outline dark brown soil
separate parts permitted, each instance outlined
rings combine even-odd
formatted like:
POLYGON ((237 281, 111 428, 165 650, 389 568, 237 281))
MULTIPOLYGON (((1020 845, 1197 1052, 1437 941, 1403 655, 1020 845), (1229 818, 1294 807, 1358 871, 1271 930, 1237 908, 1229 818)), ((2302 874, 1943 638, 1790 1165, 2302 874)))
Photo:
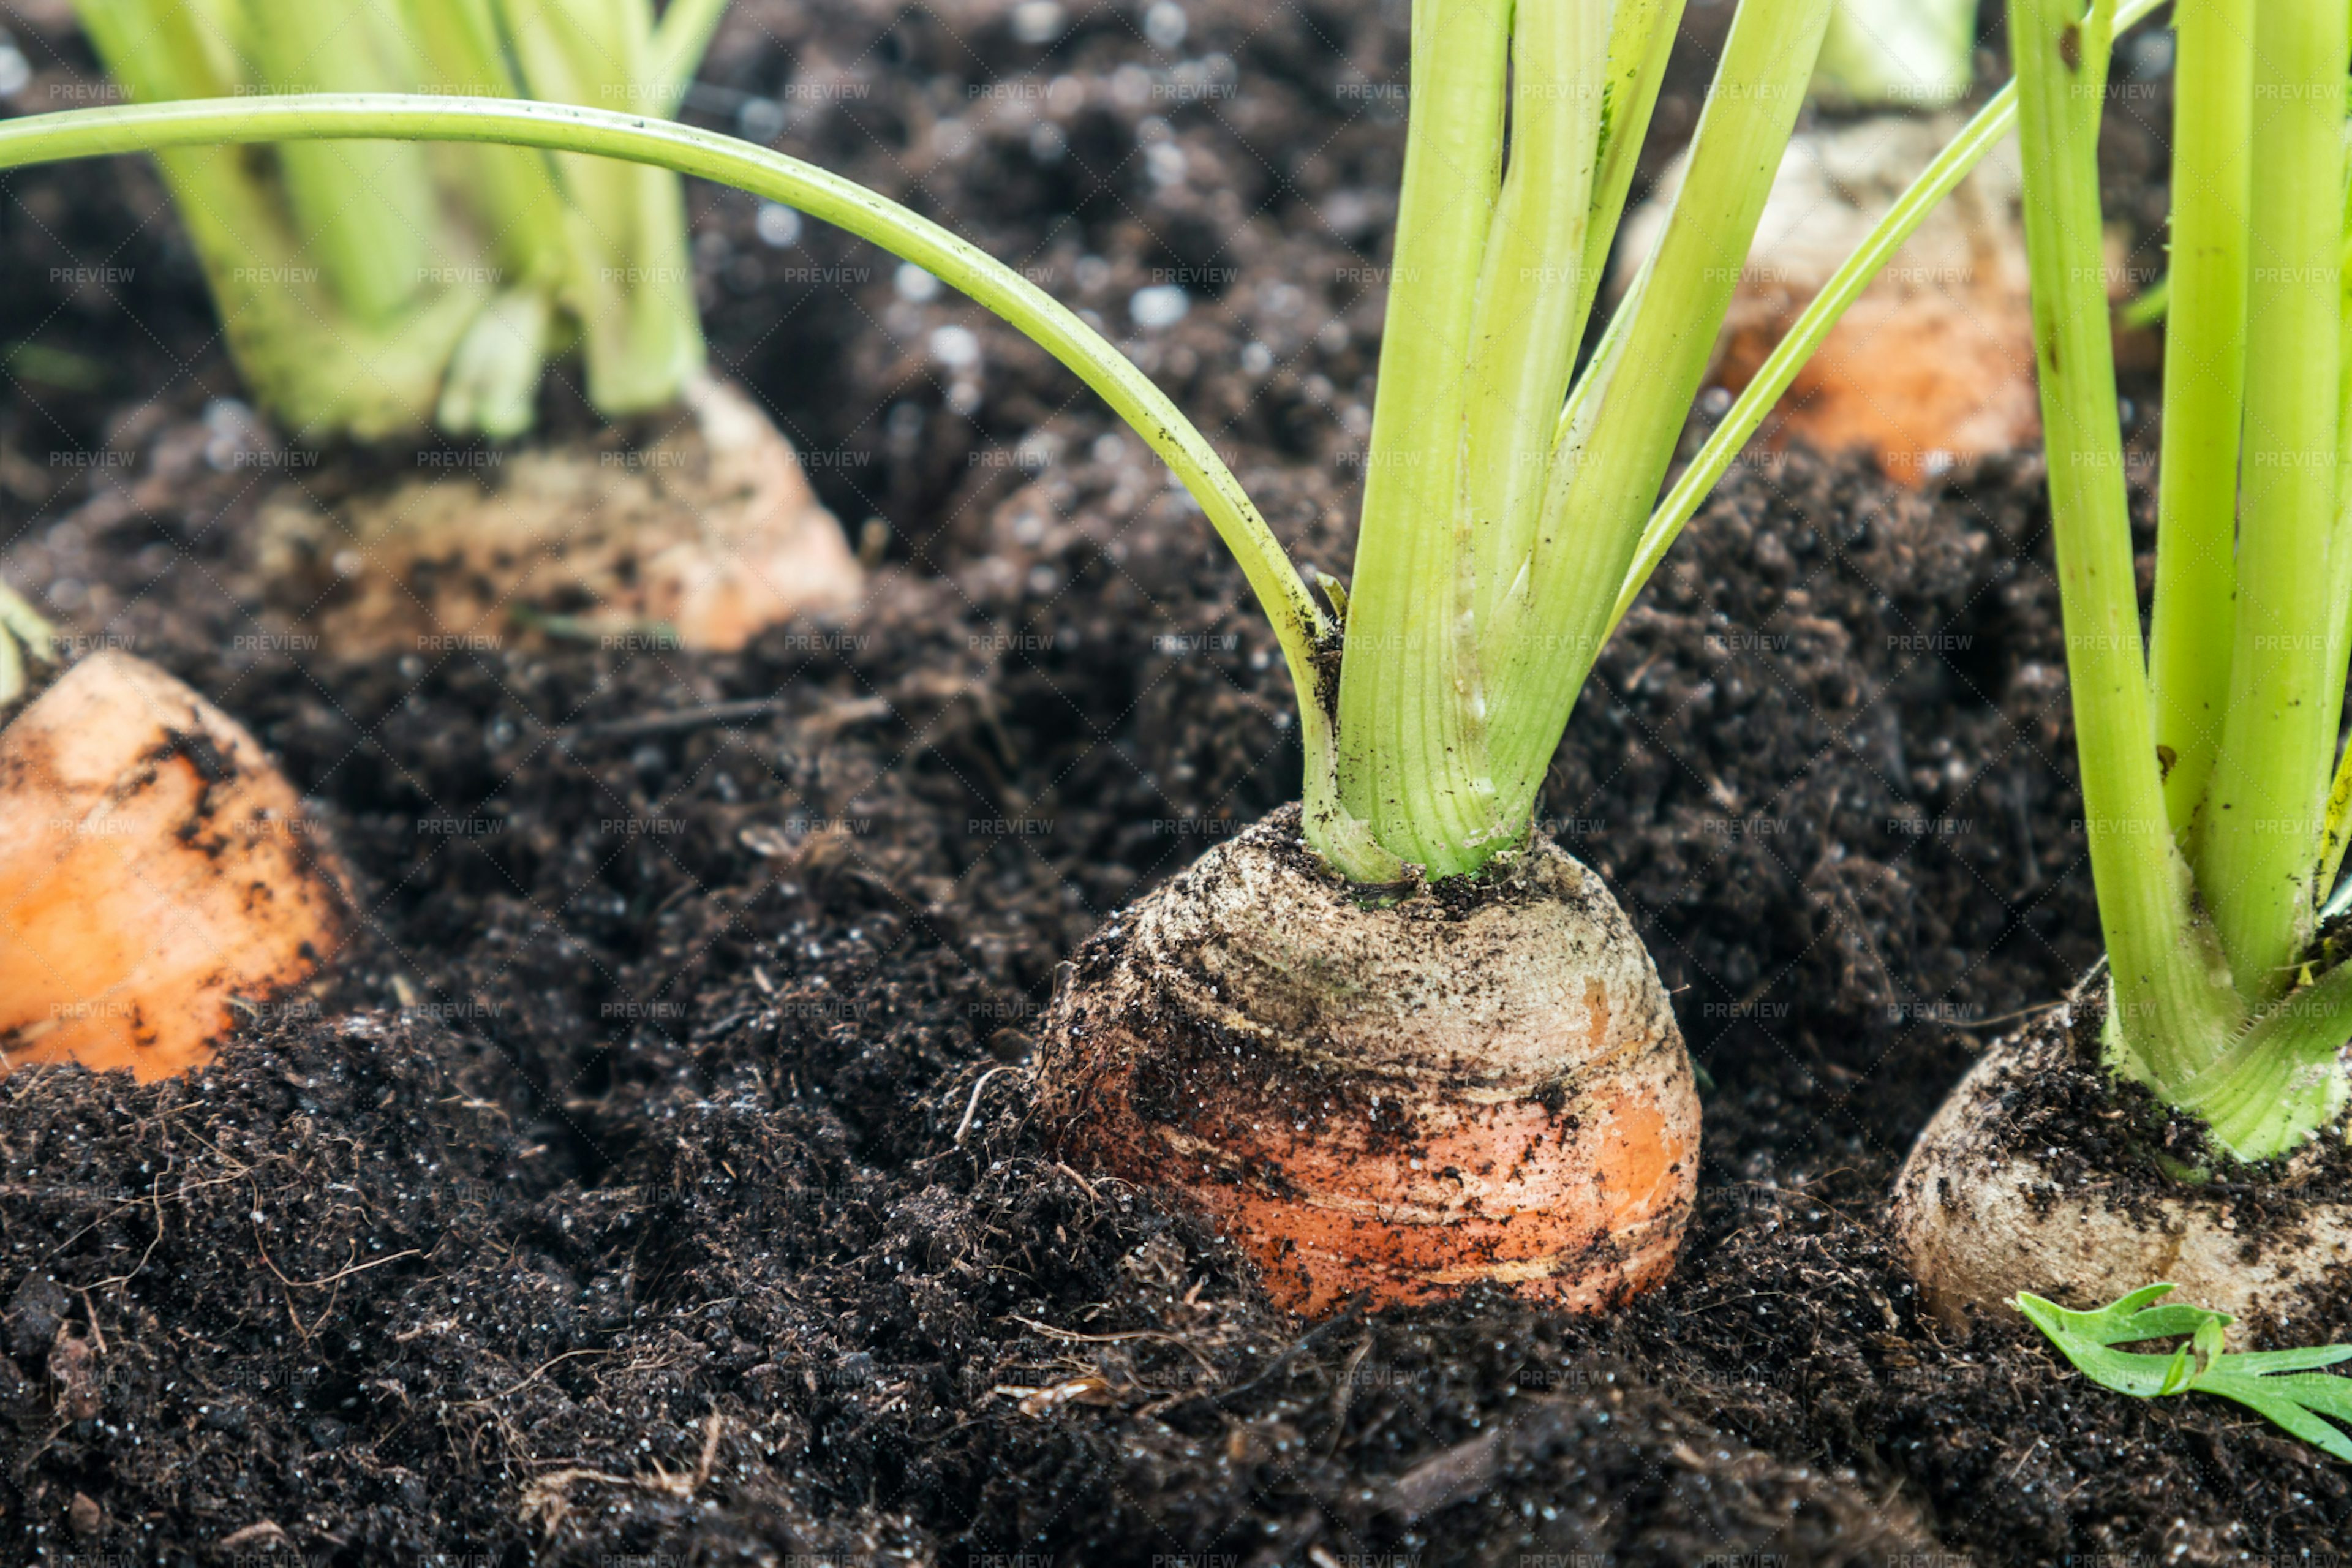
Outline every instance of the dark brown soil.
MULTIPOLYGON (((2262 1193, 2352 1193, 2352 1146, 2340 1136, 2326 1137, 2279 1160, 2252 1164, 2238 1161, 2212 1140, 2203 1121, 2168 1108, 2142 1085, 2112 1078, 2100 1068, 2101 1037, 2111 1002, 2102 971, 2094 973, 2077 991, 2074 1005, 2028 1025, 2045 1037, 2061 1037, 2064 1048, 2054 1069, 2028 1079, 2007 1102, 2010 1117, 2004 1134, 2010 1148, 2055 1151, 2044 1161, 2057 1181, 2073 1186, 2094 1175, 2126 1205, 2179 1190, 2174 1176, 2184 1169, 2202 1173, 2203 1184, 2249 1198, 2258 1215, 2262 1193)), ((2275 1215, 2282 1225, 2293 1223, 2293 1208, 2282 1205, 2275 1215)))
MULTIPOLYGON (((2352 1474, 2226 1405, 2129 1402, 2088 1387, 2035 1340, 1992 1326, 1956 1343, 1925 1322, 1881 1228, 1885 1185, 1910 1137, 2000 1020, 2057 996, 2097 955, 2035 458, 1988 464, 1922 499, 1798 454, 1743 471, 1706 511, 1600 665, 1549 781, 1551 828, 1609 881, 1650 942, 1709 1088, 1701 1215, 1671 1283, 1611 1321, 1568 1321, 1493 1300, 1306 1331, 1268 1310, 1230 1247, 1150 1196, 1056 1164, 1027 1135, 1019 1062, 1056 967, 1110 911, 1296 792, 1286 683, 1235 573, 1157 467, 1037 352, 951 299, 903 299, 886 261, 813 227, 789 250, 763 244, 748 201, 698 192, 698 254, 719 362, 764 395, 845 521, 887 520, 890 560, 864 611, 715 658, 504 640, 352 664, 259 619, 240 541, 261 489, 289 476, 236 410, 199 289, 148 171, 127 163, 16 176, 0 226, 12 373, 0 402, 1 565, 87 637, 126 641, 197 683, 276 749, 353 863, 363 929, 315 996, 255 1019, 208 1073, 172 1086, 47 1072, 0 1082, 0 1560, 69 1563, 776 1563, 1402 1568, 1429 1563, 2334 1563, 2346 1531, 2352 1474), (962 323, 980 334, 976 388, 935 363, 931 332, 962 323)), ((697 112, 751 126, 781 103, 787 144, 940 213, 1106 321, 1216 438, 1297 553, 1341 571, 1381 304, 1377 267, 1401 140, 1402 10, 1196 0, 1181 48, 1150 43, 1135 10, 1077 7, 1051 53, 1017 42, 994 0, 918 7, 745 0, 697 112), (1132 334, 1129 293, 1171 279, 1194 296, 1181 326, 1132 334), (1034 89, 1061 72, 1087 84, 1084 109, 1058 118, 1034 89)), ((11 21, 38 71, 23 109, 89 79, 78 45, 11 21)), ((289 471, 322 486, 411 467, 400 453, 289 471)), ((1661 114, 1664 142, 1688 130, 1693 74, 1661 114)), ((1694 58, 1728 8, 1692 5, 1694 58)))

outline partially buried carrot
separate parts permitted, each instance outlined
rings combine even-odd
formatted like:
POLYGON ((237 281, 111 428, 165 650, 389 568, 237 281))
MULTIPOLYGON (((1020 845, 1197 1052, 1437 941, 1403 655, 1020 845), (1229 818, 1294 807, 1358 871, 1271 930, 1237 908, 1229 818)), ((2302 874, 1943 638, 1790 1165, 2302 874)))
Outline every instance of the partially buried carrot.
POLYGON ((1685 1045, 1647 953, 1601 879, 1541 836, 1471 884, 1370 901, 1308 855, 1288 807, 1212 852, 1090 941, 1048 1015, 1036 1082, 1047 1137, 1075 1159, 1179 1195, 1252 1253, 1276 1303, 1318 1317, 1352 1299, 1374 1307, 1427 1302, 1481 1283, 1578 1312, 1606 1310, 1664 1278, 1696 1194, 1699 1107, 1685 1045))
POLYGON ((182 682, 138 658, 107 650, 78 663, 0 732, 0 1068, 72 1060, 96 1070, 128 1067, 143 1081, 184 1072, 205 1062, 234 1020, 234 1003, 263 1003, 304 982, 337 946, 346 913, 339 873, 300 811, 299 796, 249 733, 182 682))

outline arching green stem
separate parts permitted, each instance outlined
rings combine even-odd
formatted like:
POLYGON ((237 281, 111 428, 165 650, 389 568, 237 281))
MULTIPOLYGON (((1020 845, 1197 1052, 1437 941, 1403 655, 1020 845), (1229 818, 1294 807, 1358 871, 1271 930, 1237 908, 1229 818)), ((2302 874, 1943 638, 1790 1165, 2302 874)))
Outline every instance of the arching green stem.
POLYGON ((726 184, 835 225, 925 269, 1016 326, 1081 378, 1144 437, 1185 485, 1236 558, 1276 631, 1297 689, 1306 763, 1304 800, 1326 856, 1360 880, 1390 880, 1402 868, 1337 802, 1326 651, 1334 632, 1261 516, 1209 443, 1154 384, 1097 333, 1034 284, 945 228, 835 174, 736 139, 647 116, 510 100, 432 99, 387 95, 317 95, 261 100, 188 100, 73 110, 0 123, 0 169, 72 159, 230 143, 341 139, 495 142, 615 158, 726 184))

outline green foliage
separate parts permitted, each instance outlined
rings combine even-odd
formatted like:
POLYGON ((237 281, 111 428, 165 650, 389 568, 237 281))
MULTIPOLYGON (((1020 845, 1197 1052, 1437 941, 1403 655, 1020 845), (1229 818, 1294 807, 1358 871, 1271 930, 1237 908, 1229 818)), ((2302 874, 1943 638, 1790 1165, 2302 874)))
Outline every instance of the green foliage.
POLYGON ((1832 17, 1813 83, 1814 93, 1823 101, 1836 106, 1932 108, 1948 106, 1964 98, 1973 82, 1977 0, 1839 0, 1832 17))
POLYGON ((2352 752, 2336 765, 2352 605, 2352 496, 2338 459, 2352 425, 2352 294, 2347 294, 2344 100, 2352 40, 2344 6, 2257 5, 2254 0, 2181 0, 2163 419, 2154 590, 2144 643, 2108 319, 2097 157, 2109 42, 2122 21, 2110 0, 2010 0, 2010 34, 2019 78, 2027 244, 2052 508, 2090 855, 2114 985, 2107 1047, 2112 1067, 2206 1121, 2217 1141, 2243 1161, 2265 1161, 2293 1151, 2343 1114, 2352 1084, 2341 1049, 2352 1027, 2352 980, 2319 945, 2319 913, 2339 869, 2352 805, 2352 752))
POLYGON ((1465 873, 1527 840, 1537 790, 1600 647, 1734 291, 1825 27, 1830 0, 1748 0, 1736 13, 1664 234, 1581 377, 1570 381, 1607 243, 1622 211, 1624 159, 1644 132, 1680 4, 1626 3, 1607 18, 1582 0, 1423 0, 1413 14, 1415 84, 1361 521, 1337 697, 1336 813, 1307 815, 1307 837, 1326 858, 1359 880, 1385 880, 1404 864, 1434 877, 1465 873))
MULTIPOLYGON (((1747 0, 1733 21, 1664 234, 1579 377, 1575 364, 1681 14, 1680 0, 1615 0, 1601 27, 1596 0, 1425 0, 1415 9, 1415 94, 1355 582, 1327 584, 1328 615, 1208 443, 1139 371, 1057 301, 931 223, 796 160, 643 116, 478 99, 349 95, 170 104, 37 117, 0 126, 0 165, 130 150, 224 158, 216 143, 439 140, 519 154, 498 164, 513 205, 605 213, 604 231, 646 168, 719 179, 835 223, 924 268, 1024 331, 1081 376, 1167 461, 1234 552, 1275 627, 1299 696, 1306 835, 1328 863, 1363 883, 1467 872, 1527 839, 1537 790, 1600 647, 1677 531, 1837 316, 2015 117, 2015 94, 2000 95, 1881 224, 1733 408, 1673 497, 1654 510, 1814 65, 1831 0, 1747 0), (623 178, 590 174, 589 156, 640 164, 623 178)), ((456 358, 462 414, 515 407, 524 383, 502 342, 542 331, 547 313, 513 301, 472 303, 456 358)), ((579 65, 561 48, 490 49, 482 18, 524 15, 547 0, 405 0, 447 23, 416 35, 437 61, 511 58, 551 81, 579 65)), ((621 10, 642 0, 597 0, 584 11, 615 47, 676 60, 706 37, 716 0, 671 5, 651 35, 621 10)), ((670 347, 657 319, 571 305, 587 332, 601 321, 670 347)), ((553 269, 543 255, 515 257, 510 271, 527 283, 553 269)), ((2146 15, 2156 0, 2128 0, 2126 17, 2146 15)))
POLYGON ((2317 1371, 2352 1360, 2352 1343, 2267 1352, 2227 1352, 2222 1347, 2224 1331, 2233 1320, 2227 1314, 2188 1304, 2153 1304, 2175 1288, 2160 1282, 2144 1287, 2095 1311, 2071 1310, 2031 1293, 2020 1293, 2014 1304, 2082 1373, 2105 1389, 2141 1399, 2197 1393, 2232 1400, 2338 1459, 2352 1462, 2352 1436, 2329 1421, 2352 1424, 2352 1379, 2317 1371), (2168 1354, 2120 1351, 2114 1346, 2177 1338, 2186 1342, 2168 1354))
MULTIPOLYGON (((590 401, 609 415, 635 413, 671 401, 705 361, 688 261, 682 188, 671 172, 524 149, 348 141, 284 143, 257 157, 215 147, 171 150, 160 160, 215 298, 230 348, 257 398, 307 438, 390 437, 434 422, 451 435, 509 437, 528 429, 546 358, 576 342, 584 355, 590 401)), ((723 0, 672 5, 658 26, 648 0, 79 0, 85 28, 111 74, 140 101, 340 91, 499 97, 672 113, 723 8, 723 0)))

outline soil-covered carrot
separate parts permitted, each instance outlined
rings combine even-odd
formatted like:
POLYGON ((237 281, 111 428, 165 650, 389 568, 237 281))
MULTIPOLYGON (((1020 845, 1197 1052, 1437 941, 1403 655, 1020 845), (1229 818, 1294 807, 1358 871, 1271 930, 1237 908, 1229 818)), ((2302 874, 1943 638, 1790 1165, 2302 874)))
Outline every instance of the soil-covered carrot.
POLYGON ((2279 1328, 2342 1313, 2341 1283, 2352 1255, 2352 1201, 2302 1173, 2324 1145, 2352 1138, 2352 939, 2339 873, 2352 823, 2352 752, 2344 752, 2342 720, 2352 627, 2352 496, 2342 458, 2352 427, 2352 295, 2347 289, 2345 99, 2352 41, 2344 7, 2184 0, 2175 10, 2179 37, 2165 380, 2153 585, 2145 639, 2106 296, 2097 153, 2114 1, 2011 0, 2009 36, 2018 63, 2027 245, 2051 504, 2087 839, 2107 962, 2075 1001, 2110 1087, 2137 1084, 2195 1135, 2138 1157, 2121 1135, 2060 1150, 2011 1115, 2017 1090, 2067 1060, 2052 1023, 2000 1044, 1960 1087, 1915 1148, 1897 1191, 1896 1228, 1931 1300, 1946 1311, 2012 1310, 2018 1291, 2061 1292, 2084 1308, 2162 1279, 2200 1290, 2210 1305, 2279 1328), (2116 1186, 2133 1161, 2159 1169, 2165 1190, 2134 1204, 2087 1198, 2116 1186), (2256 1246, 2257 1220, 2293 1215, 2293 1244, 2256 1246), (2068 1182, 2053 1170, 2088 1161, 2068 1182))
POLYGON ((1610 1305, 1664 1277, 1694 1200, 1698 1169, 1698 1103, 1681 1036, 1646 952, 1599 878, 1542 838, 1507 857, 1477 886, 1370 903, 1303 849, 1294 807, 1256 825, 1129 910, 1087 947, 1048 1016, 1038 1093, 1055 1136, 1134 1178, 1179 1193, 1218 1217, 1256 1258, 1277 1302, 1313 1314, 1359 1296, 1376 1306, 1414 1302, 1486 1282, 1582 1310, 1610 1305))
POLYGON ((334 859, 293 789, 248 733, 182 682, 139 658, 107 650, 77 663, 0 731, 0 1068, 71 1061, 100 1070, 126 1067, 144 1080, 183 1072, 207 1060, 241 1005, 250 1012, 299 986, 336 951, 347 914, 334 859))

